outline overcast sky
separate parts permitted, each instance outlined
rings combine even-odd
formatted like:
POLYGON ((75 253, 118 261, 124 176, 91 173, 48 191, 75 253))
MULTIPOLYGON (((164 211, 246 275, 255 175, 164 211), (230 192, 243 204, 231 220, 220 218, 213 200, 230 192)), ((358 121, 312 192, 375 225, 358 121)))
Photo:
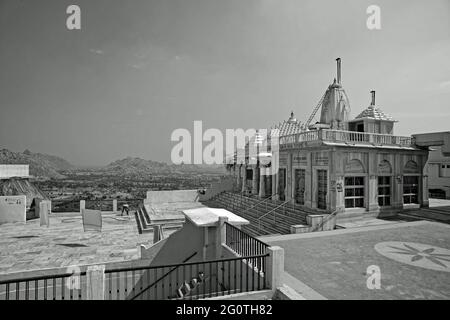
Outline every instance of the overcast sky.
POLYGON ((176 128, 192 129, 194 120, 203 120, 204 128, 267 128, 287 118, 292 109, 299 120, 305 121, 321 96, 336 75, 335 58, 342 57, 342 83, 349 97, 353 117, 370 104, 370 90, 377 90, 377 105, 398 120, 394 134, 405 135, 424 132, 450 130, 450 1, 384 0, 323 1, 313 0, 161 0, 156 1, 44 0, 0 0, 0 147, 16 151, 30 150, 58 155, 77 165, 103 165, 128 155, 161 161, 170 161, 171 133, 176 128), (81 8, 81 31, 66 30, 66 9, 69 4, 78 4, 81 8), (372 4, 381 6, 381 30, 371 31, 366 28, 366 8, 372 4))

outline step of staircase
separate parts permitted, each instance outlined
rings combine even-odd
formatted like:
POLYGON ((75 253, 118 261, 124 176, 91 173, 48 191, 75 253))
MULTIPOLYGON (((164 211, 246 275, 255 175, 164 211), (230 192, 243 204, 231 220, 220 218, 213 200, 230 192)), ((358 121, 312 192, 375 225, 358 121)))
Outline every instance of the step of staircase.
POLYGON ((290 234, 290 226, 294 224, 303 224, 307 221, 301 217, 295 218, 285 215, 278 210, 275 210, 276 214, 276 221, 274 224, 272 212, 267 217, 263 217, 260 221, 258 219, 272 209, 268 207, 267 211, 263 210, 258 210, 258 208, 249 208, 252 207, 245 204, 250 203, 256 203, 259 201, 252 199, 249 201, 245 200, 241 203, 233 205, 233 197, 226 194, 221 194, 206 202, 203 204, 213 207, 218 207, 226 209, 235 213, 235 214, 239 215, 248 220, 251 224, 243 226, 243 230, 253 236, 256 236, 272 234, 290 234))
POLYGON ((135 217, 138 228, 139 235, 140 234, 153 232, 153 224, 161 224, 165 230, 169 230, 180 229, 184 223, 184 219, 172 218, 167 219, 163 217, 155 219, 151 219, 147 212, 146 213, 145 207, 140 207, 135 213, 135 217))

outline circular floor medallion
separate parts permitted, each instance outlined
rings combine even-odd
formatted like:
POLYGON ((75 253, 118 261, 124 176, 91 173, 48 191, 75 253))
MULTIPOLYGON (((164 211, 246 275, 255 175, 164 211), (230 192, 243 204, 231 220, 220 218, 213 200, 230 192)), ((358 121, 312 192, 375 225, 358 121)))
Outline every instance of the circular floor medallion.
POLYGON ((413 266, 445 272, 450 272, 450 250, 432 245, 410 242, 388 241, 390 242, 381 242, 375 245, 375 250, 382 255, 393 260, 413 266))

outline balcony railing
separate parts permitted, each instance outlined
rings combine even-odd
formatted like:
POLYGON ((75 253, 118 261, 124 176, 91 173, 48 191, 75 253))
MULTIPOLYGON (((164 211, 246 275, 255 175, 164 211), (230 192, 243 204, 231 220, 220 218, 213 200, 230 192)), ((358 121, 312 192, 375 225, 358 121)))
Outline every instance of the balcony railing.
POLYGON ((251 236, 232 225, 226 222, 225 225, 226 240, 225 244, 237 254, 241 256, 254 256, 259 255, 262 257, 258 259, 254 259, 254 265, 256 268, 265 272, 265 259, 262 258, 267 252, 269 245, 251 236))
POLYGON ((320 130, 303 132, 286 136, 280 137, 280 146, 286 148, 303 142, 320 141, 340 142, 351 143, 358 143, 378 145, 395 145, 403 147, 408 147, 412 145, 411 137, 389 135, 387 134, 382 134, 362 132, 335 130, 324 129, 320 130))

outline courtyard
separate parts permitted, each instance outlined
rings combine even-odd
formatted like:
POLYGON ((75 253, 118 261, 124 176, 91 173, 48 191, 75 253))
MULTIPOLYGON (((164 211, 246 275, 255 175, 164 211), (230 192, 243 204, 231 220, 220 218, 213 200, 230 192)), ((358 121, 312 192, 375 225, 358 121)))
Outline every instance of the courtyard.
POLYGON ((289 278, 297 278, 301 293, 307 296, 309 291, 327 299, 450 299, 450 251, 448 245, 450 241, 450 226, 446 224, 426 221, 395 223, 296 235, 265 237, 262 240, 285 249, 285 270, 289 278), (368 270, 373 270, 374 266, 380 268, 380 287, 370 289, 367 284, 369 276, 368 270))
POLYGON ((89 231, 84 232, 80 213, 54 213, 50 215, 50 227, 41 227, 39 219, 30 220, 26 223, 11 223, 0 225, 0 275, 3 274, 64 267, 76 265, 85 265, 127 261, 139 258, 138 246, 140 243, 149 244, 153 241, 153 233, 138 234, 135 218, 133 214, 129 216, 121 216, 114 213, 102 212, 102 232, 89 231))

